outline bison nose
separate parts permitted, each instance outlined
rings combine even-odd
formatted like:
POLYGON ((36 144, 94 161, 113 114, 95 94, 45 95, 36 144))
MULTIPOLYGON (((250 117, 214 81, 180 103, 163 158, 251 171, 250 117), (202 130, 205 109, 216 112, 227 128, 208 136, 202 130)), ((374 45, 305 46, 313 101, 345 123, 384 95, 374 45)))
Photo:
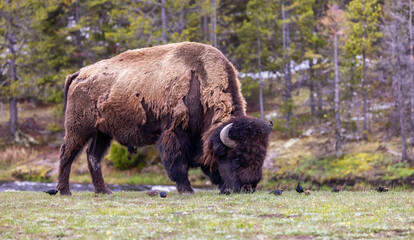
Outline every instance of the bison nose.
POLYGON ((253 188, 251 184, 246 184, 241 187, 241 191, 244 193, 253 193, 255 190, 254 186, 253 188))

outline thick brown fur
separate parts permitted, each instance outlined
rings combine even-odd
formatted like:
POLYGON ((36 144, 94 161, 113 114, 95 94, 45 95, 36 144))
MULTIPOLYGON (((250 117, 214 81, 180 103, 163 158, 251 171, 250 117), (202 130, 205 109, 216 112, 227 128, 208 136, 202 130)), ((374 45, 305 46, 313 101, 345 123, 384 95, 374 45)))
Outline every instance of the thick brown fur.
MULTIPOLYGON (((71 164, 78 153, 87 142, 92 138, 88 151, 88 163, 96 192, 111 193, 104 183, 100 167, 100 160, 112 138, 131 149, 138 146, 157 143, 165 167, 171 179, 177 183, 177 189, 182 193, 192 193, 187 173, 188 168, 200 165, 206 173, 220 185, 217 173, 217 159, 213 150, 212 138, 218 134, 214 131, 225 123, 246 117, 245 102, 240 92, 240 84, 237 78, 237 73, 233 66, 218 49, 203 44, 186 42, 128 51, 114 57, 83 68, 78 72, 67 77, 65 87, 65 105, 66 109, 65 120, 65 141, 61 148, 61 157, 58 188, 62 194, 70 194, 68 181, 71 164)), ((264 140, 267 146, 267 133, 264 140)))

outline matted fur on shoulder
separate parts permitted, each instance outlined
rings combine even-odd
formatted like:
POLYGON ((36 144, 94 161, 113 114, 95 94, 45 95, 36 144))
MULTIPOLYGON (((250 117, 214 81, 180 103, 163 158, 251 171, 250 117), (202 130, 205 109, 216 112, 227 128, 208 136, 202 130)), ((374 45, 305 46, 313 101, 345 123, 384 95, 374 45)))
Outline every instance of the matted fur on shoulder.
MULTIPOLYGON (((179 43, 128 51, 108 60, 104 60, 81 69, 76 82, 71 86, 72 92, 77 88, 88 88, 91 99, 98 99, 103 95, 106 101, 99 101, 101 108, 118 108, 119 104, 131 106, 139 112, 144 113, 140 100, 144 99, 158 119, 170 113, 179 105, 181 100, 188 94, 191 72, 193 70, 200 80, 201 98, 204 111, 210 108, 214 109, 214 116, 211 120, 212 124, 225 120, 234 112, 245 112, 245 101, 241 96, 239 82, 236 78, 236 73, 233 67, 220 51, 210 46, 197 43, 179 43), (228 92, 229 87, 236 89, 237 93, 228 92), (232 82, 228 82, 229 74, 233 77, 232 82)), ((142 114, 141 124, 146 124, 145 114, 142 114)), ((187 111, 181 105, 181 111, 187 111)))

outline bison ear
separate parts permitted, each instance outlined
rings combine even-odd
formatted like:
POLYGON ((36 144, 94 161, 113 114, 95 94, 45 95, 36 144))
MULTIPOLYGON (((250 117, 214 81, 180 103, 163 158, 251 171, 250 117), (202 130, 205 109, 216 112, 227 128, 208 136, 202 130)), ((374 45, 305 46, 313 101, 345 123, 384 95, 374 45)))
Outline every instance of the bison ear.
POLYGON ((228 149, 224 144, 223 146, 222 142, 217 142, 213 141, 212 144, 212 149, 214 153, 215 156, 217 156, 221 157, 226 155, 227 153, 227 149, 228 149))

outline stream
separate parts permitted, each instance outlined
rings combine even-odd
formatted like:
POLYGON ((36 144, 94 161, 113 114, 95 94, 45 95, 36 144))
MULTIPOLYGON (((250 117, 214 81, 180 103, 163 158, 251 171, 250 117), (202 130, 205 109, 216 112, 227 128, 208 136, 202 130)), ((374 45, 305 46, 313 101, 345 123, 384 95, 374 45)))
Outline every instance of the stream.
MULTIPOLYGON (((35 191, 37 192, 42 191, 46 191, 51 189, 55 189, 56 183, 35 182, 23 181, 7 181, 5 182, 0 182, 0 192, 23 191, 35 191)), ((176 186, 151 185, 140 185, 118 184, 108 184, 108 186, 113 192, 126 191, 145 191, 152 190, 165 191, 167 192, 176 190, 176 186)), ((94 192, 93 184, 85 184, 73 183, 69 185, 72 192, 88 191, 94 192)), ((196 191, 201 189, 193 189, 196 191)))

